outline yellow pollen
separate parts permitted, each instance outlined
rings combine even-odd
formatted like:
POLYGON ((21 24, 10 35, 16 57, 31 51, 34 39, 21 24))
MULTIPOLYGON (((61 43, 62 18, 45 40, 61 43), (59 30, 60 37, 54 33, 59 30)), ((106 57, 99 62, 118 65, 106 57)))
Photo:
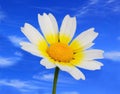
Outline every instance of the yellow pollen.
POLYGON ((69 62, 73 57, 73 52, 71 48, 66 44, 62 43, 55 43, 51 45, 47 50, 47 52, 51 58, 57 61, 65 62, 69 62))

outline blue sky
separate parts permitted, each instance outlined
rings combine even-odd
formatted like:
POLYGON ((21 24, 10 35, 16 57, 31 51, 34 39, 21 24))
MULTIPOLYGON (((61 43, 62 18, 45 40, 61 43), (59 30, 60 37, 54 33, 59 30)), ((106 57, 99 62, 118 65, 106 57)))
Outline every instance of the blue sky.
POLYGON ((37 18, 37 13, 43 14, 44 12, 49 13, 53 13, 57 20, 60 28, 63 17, 67 14, 72 16, 76 16, 77 20, 77 30, 75 36, 87 29, 91 27, 95 27, 95 31, 96 31, 100 34, 95 41, 96 44, 92 47, 95 48, 105 50, 104 59, 99 61, 103 62, 104 65, 101 70, 93 71, 89 71, 82 69, 80 70, 86 75, 86 81, 81 80, 77 81, 74 79, 67 73, 60 71, 57 90, 57 94, 120 94, 120 77, 119 73, 120 69, 120 0, 23 0, 25 1, 19 0, 0 0, 0 94, 14 94, 51 94, 52 83, 53 77, 54 69, 48 70, 38 63, 42 59, 34 56, 24 51, 20 48, 19 42, 23 41, 27 41, 26 37, 21 33, 20 28, 26 22, 30 23, 40 31, 37 18))

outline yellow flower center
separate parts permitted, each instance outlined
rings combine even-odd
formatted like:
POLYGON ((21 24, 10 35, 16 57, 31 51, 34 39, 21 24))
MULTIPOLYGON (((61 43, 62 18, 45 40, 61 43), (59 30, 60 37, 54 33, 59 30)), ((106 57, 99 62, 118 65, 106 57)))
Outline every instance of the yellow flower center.
POLYGON ((62 43, 55 43, 51 45, 47 50, 47 52, 51 58, 57 61, 64 62, 69 62, 73 57, 73 52, 71 48, 66 44, 62 43))

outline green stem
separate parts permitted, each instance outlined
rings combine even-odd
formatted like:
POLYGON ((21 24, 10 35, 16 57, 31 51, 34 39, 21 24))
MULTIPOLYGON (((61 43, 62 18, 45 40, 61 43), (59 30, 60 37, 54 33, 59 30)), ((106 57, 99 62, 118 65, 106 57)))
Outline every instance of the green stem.
POLYGON ((52 94, 56 94, 56 89, 58 76, 59 72, 59 68, 57 66, 55 69, 54 78, 53 85, 52 94))

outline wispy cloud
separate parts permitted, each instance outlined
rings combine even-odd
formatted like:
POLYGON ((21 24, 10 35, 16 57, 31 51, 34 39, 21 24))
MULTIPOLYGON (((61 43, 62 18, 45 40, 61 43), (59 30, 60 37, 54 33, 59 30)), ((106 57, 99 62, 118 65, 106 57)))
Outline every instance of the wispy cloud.
POLYGON ((19 43, 23 41, 26 41, 25 38, 16 36, 9 36, 8 39, 9 39, 11 43, 13 43, 14 46, 19 47, 21 45, 19 43))
POLYGON ((31 94, 32 93, 37 94, 40 90, 44 90, 49 88, 45 87, 46 86, 42 83, 31 80, 25 81, 20 80, 16 79, 10 79, 12 80, 4 79, 0 79, 0 87, 5 86, 9 86, 13 87, 17 89, 21 92, 23 93, 21 94, 26 94, 27 93, 28 94, 28 92, 31 94))
POLYGON ((0 12, 0 21, 1 21, 6 17, 4 13, 1 11, 0 12))
POLYGON ((20 52, 16 51, 14 54, 15 56, 22 57, 24 55, 20 52))
POLYGON ((39 80, 47 81, 51 81, 52 83, 54 75, 55 74, 49 73, 45 74, 42 74, 34 75, 33 78, 39 80))
POLYGON ((107 0, 107 3, 112 3, 116 1, 117 0, 107 0))
POLYGON ((119 14, 120 12, 120 2, 117 0, 107 0, 106 4, 104 5, 106 10, 109 10, 106 12, 110 11, 108 12, 119 14))
POLYGON ((77 8, 76 7, 76 11, 75 16, 80 17, 91 15, 96 15, 100 14, 101 17, 103 13, 104 15, 103 16, 107 15, 111 13, 117 13, 115 14, 120 13, 120 5, 119 7, 120 3, 120 2, 119 2, 116 0, 104 0, 106 1, 102 0, 101 1, 99 0, 88 0, 88 2, 84 4, 84 5, 77 8))
POLYGON ((98 3, 100 1, 98 0, 90 0, 89 3, 89 5, 93 5, 98 3))
POLYGON ((25 84, 27 83, 22 81, 16 80, 8 80, 4 79, 6 80, 0 80, 0 85, 13 86, 11 87, 22 88, 28 86, 28 84, 25 84))
MULTIPOLYGON (((42 81, 53 82, 54 77, 54 73, 48 72, 49 71, 45 71, 41 72, 37 74, 33 75, 33 79, 39 80, 42 81)), ((67 84, 75 84, 75 82, 70 78, 66 76, 66 78, 62 73, 61 75, 60 73, 59 78, 58 80, 61 85, 64 86, 67 84)))
POLYGON ((70 92, 63 92, 59 94, 81 94, 79 92, 75 91, 70 91, 72 92, 68 91, 70 92))
POLYGON ((114 12, 120 12, 120 6, 116 6, 112 9, 113 11, 114 12))
POLYGON ((120 61, 120 51, 113 51, 111 52, 106 52, 105 55, 104 55, 106 59, 109 59, 115 61, 120 61))
POLYGON ((0 57, 0 67, 6 67, 11 66, 17 63, 18 60, 19 62, 20 58, 21 57, 0 57))
POLYGON ((118 39, 116 40, 120 40, 120 36, 116 38, 118 39))
POLYGON ((6 15, 1 6, 0 7, 0 22, 4 20, 6 17, 6 15))
POLYGON ((78 10, 76 11, 75 16, 79 17, 83 15, 88 13, 93 10, 93 7, 90 7, 96 5, 98 2, 98 0, 89 0, 88 3, 87 3, 83 6, 75 10, 78 10))
POLYGON ((0 22, 6 18, 6 17, 5 13, 1 10, 1 7, 0 10, 0 22))
POLYGON ((120 2, 119 2, 116 0, 87 0, 87 1, 79 6, 74 7, 76 8, 70 7, 40 7, 32 6, 35 8, 42 10, 54 12, 59 13, 64 12, 61 10, 67 11, 71 11, 71 12, 73 15, 79 17, 77 18, 81 17, 88 16, 94 16, 92 15, 97 16, 95 15, 100 16, 98 15, 103 16, 105 16, 111 14, 109 13, 113 13, 117 14, 120 13, 120 2))

